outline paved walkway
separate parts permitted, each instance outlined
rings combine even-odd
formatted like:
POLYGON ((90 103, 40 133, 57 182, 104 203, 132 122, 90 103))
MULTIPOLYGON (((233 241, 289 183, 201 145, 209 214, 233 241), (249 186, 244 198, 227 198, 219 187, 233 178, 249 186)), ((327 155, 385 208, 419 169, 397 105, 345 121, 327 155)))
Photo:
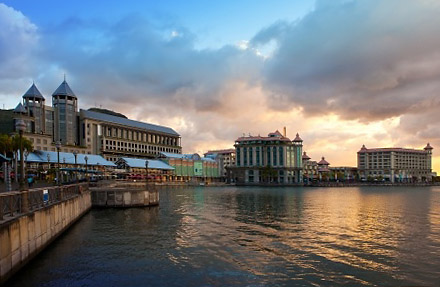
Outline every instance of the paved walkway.
MULTIPOLYGON (((55 184, 53 183, 49 183, 43 180, 37 180, 32 186, 32 188, 36 188, 50 186, 54 186, 55 184)), ((6 186, 4 182, 2 181, 0 181, 0 192, 5 192, 6 190, 6 186)), ((12 190, 19 190, 19 184, 14 182, 12 184, 12 190)), ((26 187, 28 187, 28 185, 26 182, 26 187)))

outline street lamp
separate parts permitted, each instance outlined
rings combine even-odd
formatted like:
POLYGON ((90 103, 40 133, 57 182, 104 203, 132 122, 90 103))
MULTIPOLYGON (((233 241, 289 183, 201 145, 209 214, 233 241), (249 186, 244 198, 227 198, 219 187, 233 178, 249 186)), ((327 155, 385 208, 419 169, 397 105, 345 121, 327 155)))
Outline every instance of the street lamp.
POLYGON ((57 141, 55 145, 55 146, 57 150, 57 184, 59 187, 60 183, 60 158, 59 153, 61 146, 61 141, 57 141))
POLYGON ((87 165, 88 160, 88 156, 85 156, 84 158, 86 165, 85 175, 86 177, 86 181, 88 181, 87 170, 88 166, 87 165))
POLYGON ((148 186, 148 167, 149 163, 147 159, 145 162, 146 174, 146 186, 148 186))
POLYGON ((75 161, 74 164, 75 162, 75 182, 78 183, 77 168, 77 156, 78 152, 75 150, 73 153, 75 161))
POLYGON ((23 145, 23 134, 26 128, 26 124, 22 119, 18 119, 20 120, 17 120, 15 125, 16 129, 19 133, 19 145, 20 157, 20 175, 21 173, 19 184, 20 191, 24 190, 24 164, 23 145))

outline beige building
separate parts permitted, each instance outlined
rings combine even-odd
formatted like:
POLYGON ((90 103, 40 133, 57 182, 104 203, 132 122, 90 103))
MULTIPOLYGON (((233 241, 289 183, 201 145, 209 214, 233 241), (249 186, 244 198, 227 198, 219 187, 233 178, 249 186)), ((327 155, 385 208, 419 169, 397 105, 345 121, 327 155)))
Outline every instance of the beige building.
POLYGON ((19 103, 14 110, 0 110, 0 133, 15 134, 15 122, 21 118, 26 124, 24 136, 30 139, 35 150, 46 151, 56 151, 55 143, 59 141, 61 145, 60 152, 66 152, 71 153, 75 151, 80 154, 93 154, 102 155, 105 159, 115 162, 120 157, 154 158, 162 152, 181 153, 181 146, 180 135, 170 128, 152 124, 131 120, 120 114, 111 111, 100 109, 78 110, 78 99, 68 84, 65 79, 52 95, 52 106, 45 105, 45 99, 34 83, 23 96, 23 103, 19 103))
POLYGON ((109 161, 115 162, 121 157, 154 158, 158 156, 162 152, 181 154, 181 142, 180 135, 172 129, 167 127, 131 120, 121 116, 112 115, 104 113, 87 110, 80 110, 80 141, 81 145, 86 147, 94 154, 99 154, 109 161))
POLYGON ((428 181, 432 181, 432 151, 433 149, 428 142, 426 147, 422 150, 403 148, 381 148, 367 149, 364 144, 358 152, 358 170, 361 180, 382 180, 392 182, 407 182, 428 181))

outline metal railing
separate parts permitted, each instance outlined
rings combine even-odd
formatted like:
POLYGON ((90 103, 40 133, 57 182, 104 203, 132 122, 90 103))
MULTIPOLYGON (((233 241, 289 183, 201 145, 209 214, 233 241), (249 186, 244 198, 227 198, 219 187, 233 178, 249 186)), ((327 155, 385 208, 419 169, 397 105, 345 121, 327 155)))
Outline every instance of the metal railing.
POLYGON ((38 188, 20 192, 16 191, 12 192, 0 193, 0 221, 9 218, 22 214, 40 209, 50 205, 56 204, 75 197, 81 194, 83 191, 88 190, 88 183, 84 183, 60 186, 38 188))

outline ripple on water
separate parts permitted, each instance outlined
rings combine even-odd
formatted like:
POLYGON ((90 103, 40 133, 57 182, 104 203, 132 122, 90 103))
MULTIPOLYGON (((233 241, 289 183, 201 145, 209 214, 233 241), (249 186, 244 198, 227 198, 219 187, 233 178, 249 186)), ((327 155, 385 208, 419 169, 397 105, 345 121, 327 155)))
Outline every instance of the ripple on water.
POLYGON ((10 282, 7 286, 310 286, 435 285, 440 277, 440 190, 436 188, 409 189, 405 188, 330 188, 326 189, 276 188, 206 188, 165 188, 160 191, 161 202, 159 207, 147 209, 124 209, 92 210, 10 282))

